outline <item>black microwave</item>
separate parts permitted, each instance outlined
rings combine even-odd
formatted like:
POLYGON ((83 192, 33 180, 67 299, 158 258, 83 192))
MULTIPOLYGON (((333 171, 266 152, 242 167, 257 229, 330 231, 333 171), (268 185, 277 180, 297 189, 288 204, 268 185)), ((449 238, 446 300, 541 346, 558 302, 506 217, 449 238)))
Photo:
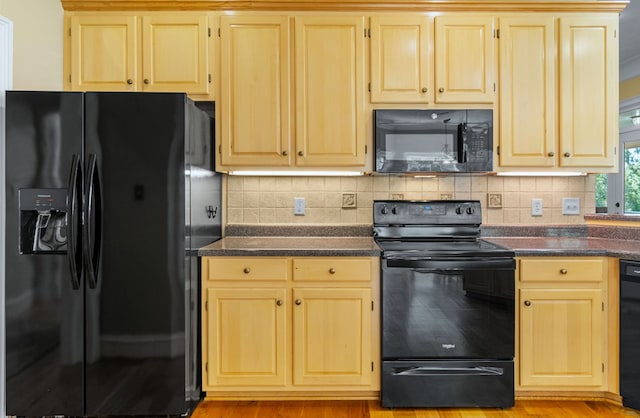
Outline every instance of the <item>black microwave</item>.
POLYGON ((379 173, 461 173, 488 172, 493 170, 493 110, 439 110, 379 109, 374 111, 375 152, 375 171, 379 173))

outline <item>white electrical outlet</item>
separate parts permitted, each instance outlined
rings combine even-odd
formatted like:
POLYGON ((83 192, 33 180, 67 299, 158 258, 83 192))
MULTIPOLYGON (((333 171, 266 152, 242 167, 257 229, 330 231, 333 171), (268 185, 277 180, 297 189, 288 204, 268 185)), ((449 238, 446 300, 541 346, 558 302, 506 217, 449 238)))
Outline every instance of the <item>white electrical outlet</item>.
POLYGON ((542 199, 538 198, 533 198, 531 201, 531 215, 534 216, 542 216, 543 212, 543 206, 542 199))
POLYGON ((562 215, 580 215, 580 198, 562 198, 562 215))
POLYGON ((301 197, 294 197, 294 215, 305 215, 305 198, 301 197))

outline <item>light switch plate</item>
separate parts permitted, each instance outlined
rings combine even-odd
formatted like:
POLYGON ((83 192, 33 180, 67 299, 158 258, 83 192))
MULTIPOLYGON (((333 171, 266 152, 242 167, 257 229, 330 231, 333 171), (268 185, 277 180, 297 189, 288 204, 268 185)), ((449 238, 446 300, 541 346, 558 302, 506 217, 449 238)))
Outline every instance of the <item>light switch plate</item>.
POLYGON ((301 197, 294 197, 294 215, 305 215, 305 198, 301 197))
POLYGON ((568 198, 564 197, 566 198, 562 198, 562 215, 580 215, 580 198, 568 198))
POLYGON ((531 215, 534 216, 542 216, 543 212, 543 206, 542 199, 538 198, 533 198, 531 201, 531 215))

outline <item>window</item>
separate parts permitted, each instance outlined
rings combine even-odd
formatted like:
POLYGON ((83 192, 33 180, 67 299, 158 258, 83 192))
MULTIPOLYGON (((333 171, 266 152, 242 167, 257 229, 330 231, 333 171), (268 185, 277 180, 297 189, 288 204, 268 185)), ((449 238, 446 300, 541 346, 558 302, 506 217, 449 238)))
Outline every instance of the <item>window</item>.
POLYGON ((596 212, 600 213, 621 214, 633 214, 640 215, 640 125, 632 124, 632 117, 640 114, 640 97, 621 105, 620 112, 620 132, 619 173, 611 174, 596 174, 595 184, 596 212))

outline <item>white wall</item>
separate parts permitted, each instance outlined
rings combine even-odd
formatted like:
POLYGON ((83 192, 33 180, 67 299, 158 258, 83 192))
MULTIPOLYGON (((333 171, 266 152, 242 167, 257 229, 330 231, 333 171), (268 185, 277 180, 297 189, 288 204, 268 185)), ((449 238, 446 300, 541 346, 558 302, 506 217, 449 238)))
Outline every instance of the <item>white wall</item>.
POLYGON ((63 10, 60 0, 0 0, 0 14, 9 19, 13 22, 13 89, 20 90, 63 90, 63 10))

